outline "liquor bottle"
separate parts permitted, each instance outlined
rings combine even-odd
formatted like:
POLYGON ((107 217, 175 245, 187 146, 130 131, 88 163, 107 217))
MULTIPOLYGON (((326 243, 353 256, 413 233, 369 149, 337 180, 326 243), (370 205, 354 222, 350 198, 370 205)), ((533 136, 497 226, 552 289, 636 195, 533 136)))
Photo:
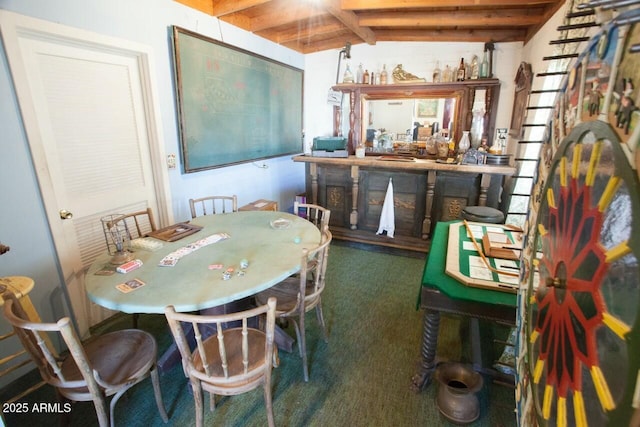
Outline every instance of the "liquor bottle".
POLYGON ((375 77, 376 77, 374 72, 372 71, 370 74, 369 83, 372 85, 374 85, 376 81, 375 82, 375 77))
POLYGON ((457 81, 464 81, 466 76, 466 67, 464 62, 464 58, 461 58, 461 61, 459 67, 457 71, 457 81))
POLYGON ((354 81, 353 75, 350 69, 349 63, 348 65, 347 63, 343 78, 343 83, 353 83, 354 81))
POLYGON ((473 55, 473 57, 470 66, 470 73, 467 77, 471 79, 478 79, 479 77, 479 64, 477 55, 473 55))
POLYGON ((382 85, 386 85, 388 81, 388 73, 386 69, 386 64, 383 64, 383 68, 380 74, 380 84, 382 85))
POLYGON ((363 75, 364 73, 362 63, 360 63, 357 70, 356 77, 356 83, 358 84, 362 84, 363 82, 363 75))
POLYGON ((433 82, 436 83, 440 83, 441 81, 441 70, 439 65, 439 61, 437 61, 436 64, 436 66, 433 72, 433 82))
POLYGON ((365 71, 363 77, 363 84, 369 84, 369 78, 370 76, 368 70, 365 69, 365 71))
POLYGON ((452 71, 449 65, 447 64, 444 70, 442 80, 445 82, 449 82, 453 81, 452 72, 452 71))
POLYGON ((488 76, 488 69, 489 67, 487 55, 487 51, 485 49, 482 63, 481 61, 479 76, 481 78, 487 78, 488 76))

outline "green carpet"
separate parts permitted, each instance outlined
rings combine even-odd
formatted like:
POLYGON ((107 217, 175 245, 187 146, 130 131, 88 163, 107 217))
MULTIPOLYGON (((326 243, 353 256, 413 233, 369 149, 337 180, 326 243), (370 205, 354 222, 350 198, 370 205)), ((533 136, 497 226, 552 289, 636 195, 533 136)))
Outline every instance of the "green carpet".
MULTIPOLYGON (((422 312, 414 309, 425 259, 367 251, 332 243, 327 274, 327 287, 323 296, 323 308, 329 336, 329 344, 322 340, 314 313, 308 313, 307 330, 310 382, 304 383, 300 358, 296 350, 291 354, 280 351, 281 365, 272 372, 275 424, 282 426, 450 426, 435 406, 436 383, 416 395, 409 386, 419 360, 422 328, 422 312)), ((265 426, 267 422, 262 390, 258 389, 243 395, 219 398, 215 412, 205 411, 205 426, 265 426)), ((168 426, 189 426, 195 424, 193 399, 181 365, 177 365, 160 377, 163 397, 170 418, 168 426)), ((116 426, 165 426, 156 410, 150 381, 146 380, 129 391, 116 405, 116 426)), ((483 389, 478 395, 481 403, 481 415, 473 426, 515 426, 513 389, 492 384, 486 377, 483 389)), ((438 347, 439 359, 468 360, 467 348, 460 334, 467 322, 455 317, 443 317, 438 347)), ((155 335, 161 352, 172 342, 165 319, 159 315, 140 315, 139 326, 155 335)), ((3 414, 6 426, 41 426, 58 424, 58 414, 31 414, 3 414)), ((74 404, 72 411, 72 425, 82 426, 97 425, 93 403, 81 402, 74 404)), ((56 402, 52 387, 46 386, 21 400, 29 403, 56 402)), ((131 316, 121 315, 101 327, 99 332, 130 327, 131 316)), ((27 382, 40 380, 34 372, 0 393, 0 401, 4 401, 17 387, 24 388, 27 382)))

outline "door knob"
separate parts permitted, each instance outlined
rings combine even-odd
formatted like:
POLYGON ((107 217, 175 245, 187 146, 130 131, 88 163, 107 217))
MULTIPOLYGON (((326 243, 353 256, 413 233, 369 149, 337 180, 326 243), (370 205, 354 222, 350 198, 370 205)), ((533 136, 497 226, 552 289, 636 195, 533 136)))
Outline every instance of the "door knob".
POLYGON ((59 211, 60 218, 64 220, 69 219, 71 219, 73 216, 74 215, 70 212, 64 209, 63 209, 59 211))

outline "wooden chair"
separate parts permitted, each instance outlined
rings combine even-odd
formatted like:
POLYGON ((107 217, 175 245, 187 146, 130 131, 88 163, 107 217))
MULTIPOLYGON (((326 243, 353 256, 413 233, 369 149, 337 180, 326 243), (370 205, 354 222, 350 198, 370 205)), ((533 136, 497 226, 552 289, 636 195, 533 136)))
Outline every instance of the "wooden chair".
POLYGON ((320 245, 310 250, 306 248, 302 250, 301 259, 302 268, 299 275, 292 276, 272 287, 257 294, 255 298, 258 304, 263 304, 267 299, 275 297, 277 301, 276 316, 280 319, 289 319, 293 322, 297 338, 299 351, 303 364, 304 381, 309 381, 309 374, 306 347, 305 314, 315 308, 318 321, 322 331, 324 340, 328 342, 321 302, 321 295, 325 287, 325 276, 329 249, 332 238, 330 231, 325 227, 320 245))
POLYGON ((13 327, 21 342, 37 366, 44 381, 54 387, 62 400, 68 399, 74 401, 93 401, 100 427, 114 426, 114 409, 118 399, 130 388, 151 375, 157 407, 163 420, 167 422, 168 418, 163 404, 156 364, 157 345, 153 337, 145 331, 131 329, 112 332, 95 338, 85 343, 81 343, 67 316, 54 323, 33 322, 29 319, 17 298, 11 293, 5 293, 4 315, 13 327), (63 358, 46 345, 45 336, 49 333, 60 333, 69 350, 69 355, 63 358), (106 399, 113 395, 108 410, 106 399))
POLYGON ((192 218, 203 215, 236 212, 238 211, 237 196, 233 195, 234 196, 210 196, 194 199, 189 199, 190 210, 192 218))
POLYGON ((294 214, 305 218, 316 225, 320 230, 324 230, 325 228, 329 226, 329 223, 331 211, 328 209, 318 205, 313 204, 309 204, 294 202, 294 214))
POLYGON ((149 233, 157 230, 152 209, 148 208, 144 210, 125 214, 118 218, 117 221, 124 221, 128 231, 130 240, 137 238, 145 237, 149 233))
MULTIPOLYGON (((116 222, 124 222, 128 231, 128 236, 129 240, 145 237, 149 233, 157 230, 152 209, 148 207, 147 209, 126 214, 124 214, 113 221, 116 222)), ((139 314, 135 312, 132 316, 132 324, 134 329, 138 328, 139 314)), ((111 228, 110 222, 106 227, 111 228)))
POLYGON ((181 354, 184 372, 191 382, 195 402, 196 426, 203 426, 203 389, 210 393, 210 410, 215 409, 215 395, 236 395, 250 391, 262 385, 263 389, 269 427, 274 427, 271 388, 271 378, 272 366, 277 366, 277 353, 274 349, 274 337, 276 300, 270 298, 265 305, 239 312, 219 315, 200 315, 177 313, 173 306, 167 306, 165 312, 169 325, 181 354), (259 330, 248 326, 250 319, 266 314, 266 319, 264 331, 259 330), (192 326, 197 348, 192 352, 189 346, 184 327, 192 326), (224 323, 240 321, 241 325, 224 328, 224 323), (215 332, 211 331, 215 324, 215 332))

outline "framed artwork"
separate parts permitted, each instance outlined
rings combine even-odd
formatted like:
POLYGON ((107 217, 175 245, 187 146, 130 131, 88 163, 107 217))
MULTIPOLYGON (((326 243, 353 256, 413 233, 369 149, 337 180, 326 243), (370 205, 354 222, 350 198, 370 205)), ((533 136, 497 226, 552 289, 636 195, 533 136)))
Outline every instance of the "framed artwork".
POLYGON ((499 147, 503 150, 503 154, 505 152, 507 145, 507 137, 508 137, 506 128, 497 128, 496 131, 496 137, 493 145, 495 145, 499 147))
POLYGON ((531 87, 533 76, 531 64, 523 62, 520 65, 515 78, 515 90, 514 103, 509 134, 515 138, 521 138, 523 135, 523 125, 525 120, 529 94, 531 87))
POLYGON ((293 67, 178 27, 173 26, 174 61, 183 171, 188 173, 240 163, 302 152, 303 71, 293 67))
POLYGON ((416 102, 415 112, 415 116, 421 118, 436 118, 438 115, 438 99, 417 99, 416 102))

